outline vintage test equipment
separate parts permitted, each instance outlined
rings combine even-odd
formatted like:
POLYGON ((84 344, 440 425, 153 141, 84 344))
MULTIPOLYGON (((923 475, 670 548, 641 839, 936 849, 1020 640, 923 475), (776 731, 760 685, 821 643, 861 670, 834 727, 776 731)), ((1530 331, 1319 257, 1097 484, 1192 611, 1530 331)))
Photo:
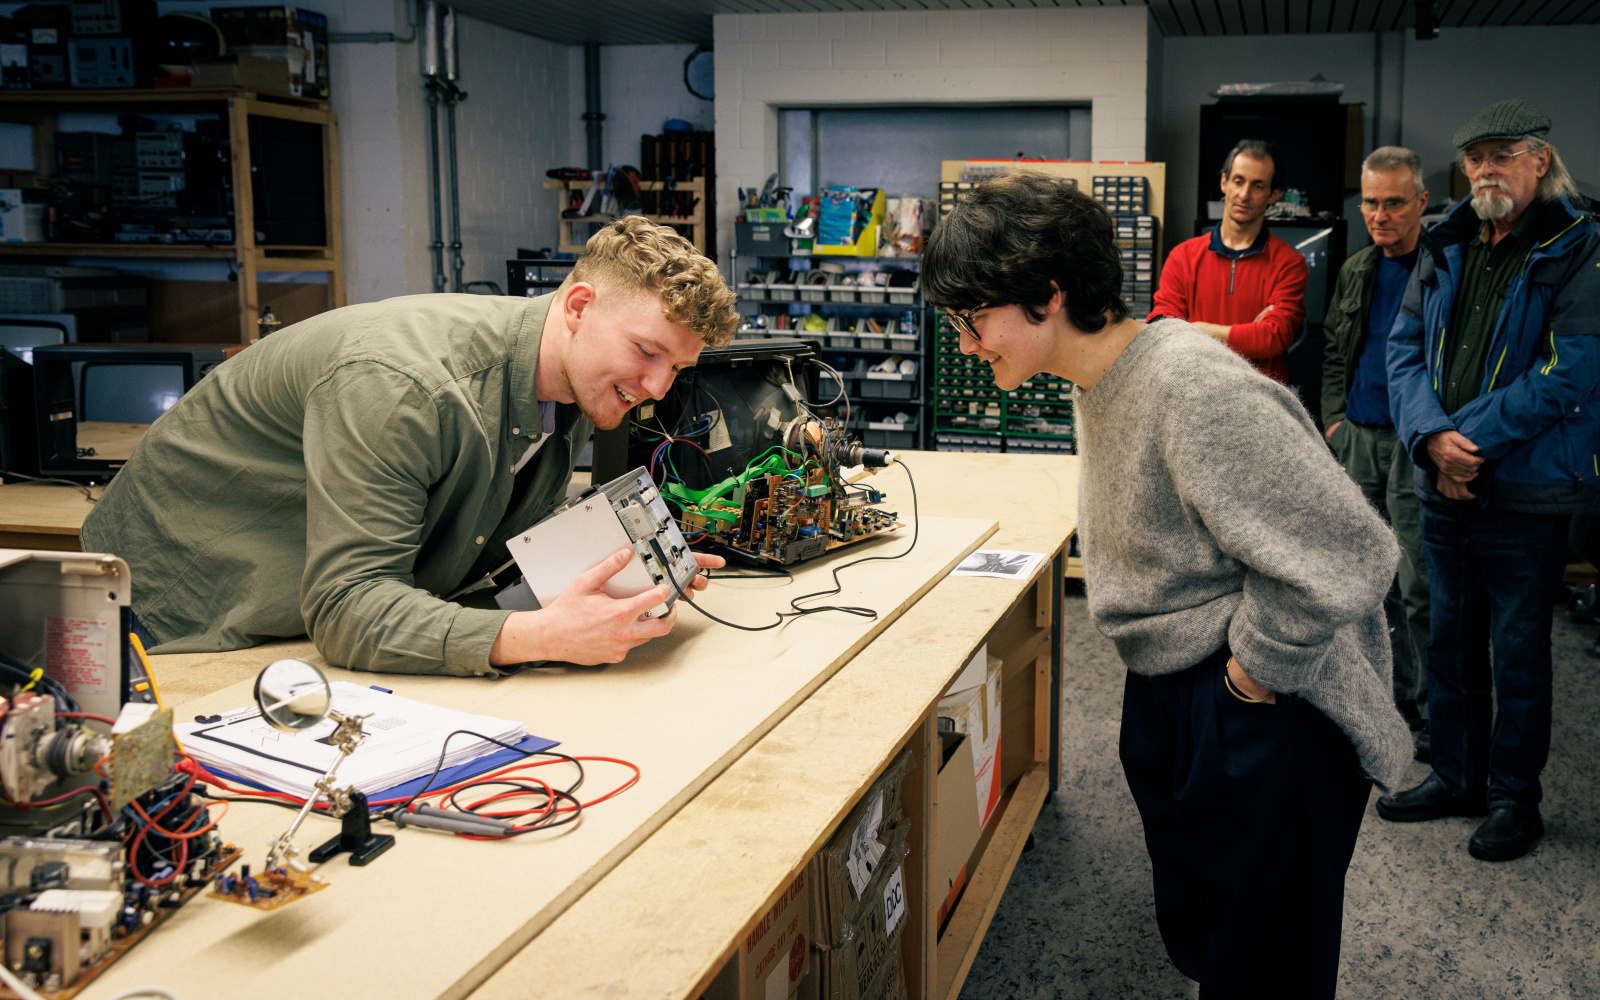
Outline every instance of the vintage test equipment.
POLYGON ((131 589, 127 564, 114 556, 89 553, 0 550, 0 646, 0 933, 5 973, 51 1000, 70 998, 169 917, 239 855, 237 849, 223 844, 193 779, 176 768, 171 711, 161 709, 140 653, 127 638, 131 589))
POLYGON ((501 606, 526 611, 551 603, 580 575, 623 547, 631 547, 635 554, 628 564, 604 584, 604 592, 617 599, 632 596, 671 580, 674 592, 660 605, 648 612, 653 618, 667 615, 680 592, 688 590, 699 567, 674 517, 648 473, 642 466, 608 483, 590 489, 562 505, 537 524, 508 540, 507 546, 524 577, 500 596, 501 606))

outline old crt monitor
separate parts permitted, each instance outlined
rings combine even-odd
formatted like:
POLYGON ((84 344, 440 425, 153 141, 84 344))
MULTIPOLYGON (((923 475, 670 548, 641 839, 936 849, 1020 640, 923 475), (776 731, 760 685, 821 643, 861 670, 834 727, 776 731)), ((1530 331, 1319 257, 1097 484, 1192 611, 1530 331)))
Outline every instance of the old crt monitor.
POLYGON ((150 344, 146 345, 71 344, 33 349, 33 369, 39 469, 44 476, 92 481, 106 481, 126 462, 143 432, 203 377, 247 345, 150 344))
POLYGON ((703 460, 697 456, 677 470, 688 486, 701 489, 739 471, 764 450, 781 442, 781 427, 801 412, 780 388, 783 383, 792 381, 812 404, 827 402, 839 392, 839 384, 821 374, 813 359, 821 360, 816 344, 800 340, 734 342, 726 347, 703 349, 696 365, 681 372, 663 399, 636 404, 620 428, 594 432, 593 482, 610 482, 636 467, 648 467, 663 429, 679 435, 708 414, 720 415, 721 428, 703 440, 708 453, 703 460))

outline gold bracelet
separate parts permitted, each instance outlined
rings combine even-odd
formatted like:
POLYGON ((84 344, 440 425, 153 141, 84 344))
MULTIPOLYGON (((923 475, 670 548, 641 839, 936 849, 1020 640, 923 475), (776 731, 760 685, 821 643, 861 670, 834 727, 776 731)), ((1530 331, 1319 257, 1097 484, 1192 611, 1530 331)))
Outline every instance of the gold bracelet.
POLYGON ((1237 690, 1226 673, 1226 666, 1225 668, 1224 681, 1230 693, 1240 700, 1250 704, 1262 704, 1268 701, 1268 697, 1258 698, 1251 698, 1247 697, 1237 690))

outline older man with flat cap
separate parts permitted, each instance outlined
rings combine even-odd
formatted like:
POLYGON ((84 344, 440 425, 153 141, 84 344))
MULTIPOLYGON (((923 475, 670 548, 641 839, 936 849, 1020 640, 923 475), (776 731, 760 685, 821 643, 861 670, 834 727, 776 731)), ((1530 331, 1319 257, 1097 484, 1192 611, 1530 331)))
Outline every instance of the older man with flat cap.
POLYGON ((1551 624, 1572 512, 1593 507, 1600 494, 1600 293, 1600 230, 1548 136, 1552 120, 1528 101, 1509 100, 1486 107, 1452 137, 1473 195, 1429 233, 1389 341, 1390 404, 1400 439, 1414 459, 1431 596, 1431 637, 1427 657, 1433 773, 1417 787, 1380 798, 1377 812, 1393 822, 1488 814, 1469 841, 1469 853, 1482 860, 1503 861, 1525 855, 1542 834, 1540 774, 1548 756, 1552 709, 1551 624))

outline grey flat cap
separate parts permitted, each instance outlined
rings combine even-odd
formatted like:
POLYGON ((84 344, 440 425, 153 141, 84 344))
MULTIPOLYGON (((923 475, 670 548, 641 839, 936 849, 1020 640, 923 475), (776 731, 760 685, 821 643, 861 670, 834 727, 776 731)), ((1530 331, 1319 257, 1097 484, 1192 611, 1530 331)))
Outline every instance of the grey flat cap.
POLYGON ((1457 149, 1464 149, 1476 142, 1488 139, 1518 139, 1532 134, 1543 139, 1553 124, 1548 116, 1527 100, 1515 99, 1495 103, 1482 110, 1455 132, 1452 142, 1457 149))

